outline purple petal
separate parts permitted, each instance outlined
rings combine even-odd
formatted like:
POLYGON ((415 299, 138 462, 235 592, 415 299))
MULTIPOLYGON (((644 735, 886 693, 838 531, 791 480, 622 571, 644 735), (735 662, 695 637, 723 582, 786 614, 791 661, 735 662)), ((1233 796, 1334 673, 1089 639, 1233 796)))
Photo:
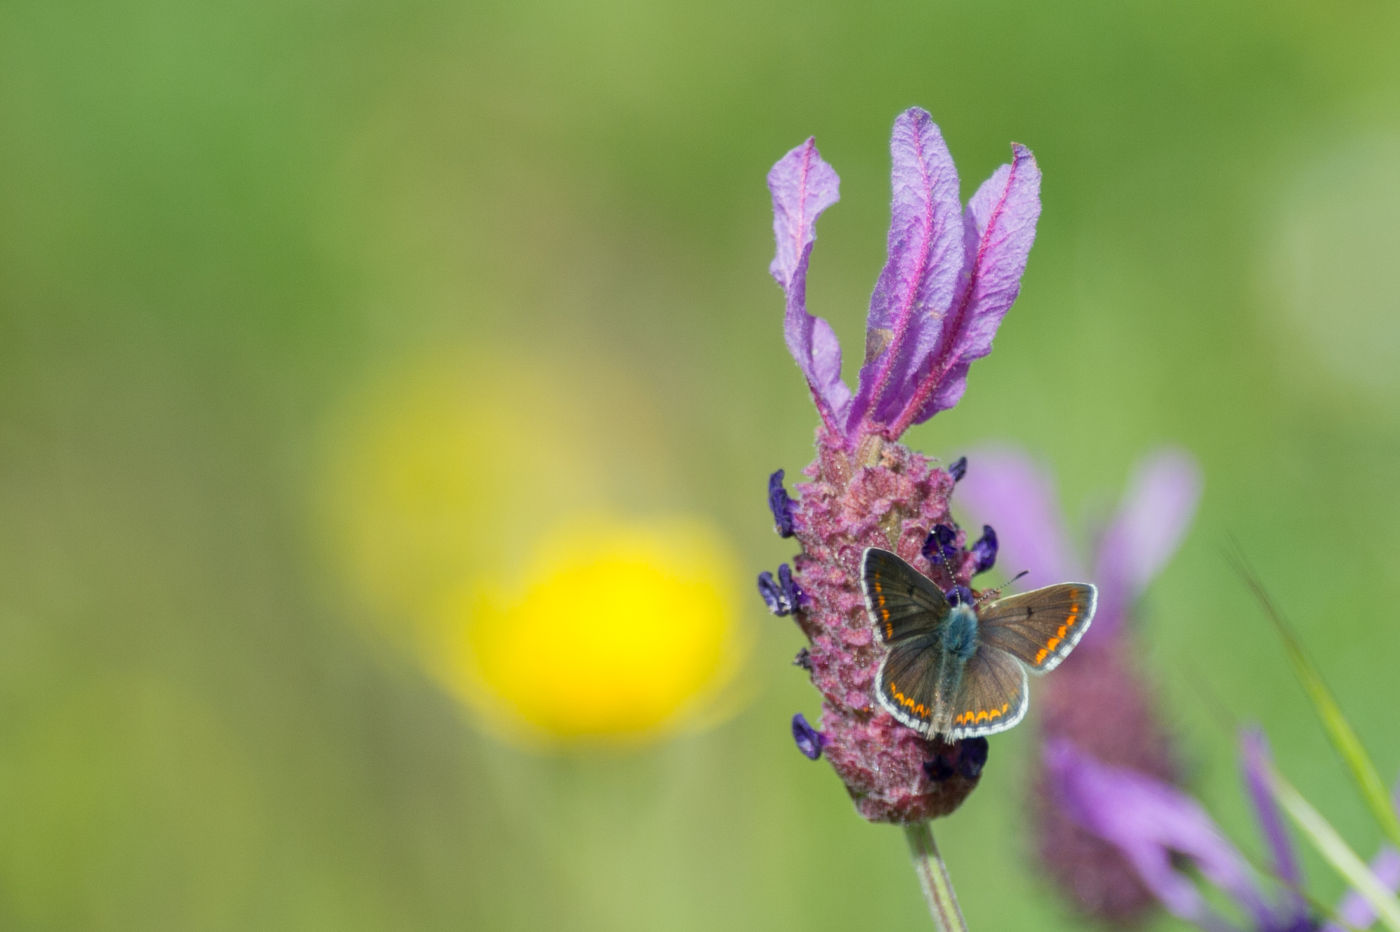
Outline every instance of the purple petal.
POLYGON ((1126 611, 1176 550, 1194 516, 1202 485, 1200 472, 1194 460, 1183 451, 1168 449, 1151 454, 1137 468, 1122 501, 1117 515, 1100 540, 1093 579, 1100 591, 1095 626, 1103 639, 1120 625, 1126 611))
POLYGON ((1301 875, 1291 842, 1285 828, 1267 777, 1270 755, 1266 739, 1261 732, 1251 729, 1241 734, 1242 763, 1247 789, 1272 854, 1273 870, 1275 875, 1292 890, 1299 912, 1306 906, 1297 893, 1301 883, 1301 875))
POLYGON ((944 323, 938 344, 918 371, 918 381, 907 386, 907 405, 893 422, 894 435, 955 405, 963 393, 969 363, 988 354, 998 326, 1018 294, 1041 208, 1039 196, 1041 173, 1029 148, 1013 143, 1013 161, 1000 167, 978 190, 967 206, 965 228, 971 260, 970 278, 953 312, 944 323))
POLYGON ((1045 746, 1044 757, 1048 775, 1069 815, 1087 829, 1118 848, 1146 886, 1171 913, 1196 923, 1210 919, 1210 910, 1190 879, 1172 867, 1174 855, 1190 857, 1203 875, 1248 910, 1262 925, 1272 915, 1251 881, 1245 862, 1196 801, 1165 783, 1135 771, 1103 765, 1065 741, 1051 741, 1045 746))
POLYGON ((956 501, 981 520, 998 528, 998 558, 1002 566, 1013 571, 1028 570, 1036 586, 1080 578, 1081 572, 1064 532, 1064 520, 1059 509, 1053 485, 1048 475, 1023 454, 1006 449, 990 449, 972 453, 966 477, 957 485, 956 501))
POLYGON ((854 435, 859 422, 868 420, 888 424, 908 400, 906 395, 914 370, 938 342, 945 317, 959 289, 966 258, 959 184, 955 167, 937 126, 927 112, 913 107, 896 118, 891 138, 892 174, 892 203, 887 262, 874 288, 867 325, 866 360, 860 372, 859 388, 847 430, 854 435))
POLYGON ((787 299, 784 326, 787 347, 805 375, 826 429, 840 437, 850 403, 850 392, 841 379, 841 351, 835 333, 826 321, 806 313, 805 292, 808 263, 815 236, 816 217, 838 200, 839 177, 820 156, 811 138, 779 160, 768 175, 768 186, 772 195, 776 252, 769 271, 784 289, 787 299))

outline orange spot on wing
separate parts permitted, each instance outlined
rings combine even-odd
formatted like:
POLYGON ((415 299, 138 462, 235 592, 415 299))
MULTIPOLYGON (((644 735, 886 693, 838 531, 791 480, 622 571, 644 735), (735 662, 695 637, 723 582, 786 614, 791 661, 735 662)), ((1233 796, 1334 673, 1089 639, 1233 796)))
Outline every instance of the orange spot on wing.
POLYGON ((999 708, 980 710, 969 710, 954 717, 954 724, 975 724, 1000 718, 1006 714, 1010 704, 1006 702, 999 708))

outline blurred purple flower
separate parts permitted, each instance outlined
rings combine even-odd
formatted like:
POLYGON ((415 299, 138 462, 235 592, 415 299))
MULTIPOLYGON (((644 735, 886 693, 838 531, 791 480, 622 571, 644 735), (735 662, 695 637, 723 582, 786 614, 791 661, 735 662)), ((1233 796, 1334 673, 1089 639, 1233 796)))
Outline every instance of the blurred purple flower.
MULTIPOLYGON (((1213 932, 1241 928, 1257 932, 1340 932, 1341 926, 1320 923, 1311 916, 1299 891, 1301 879, 1295 854, 1267 784, 1268 748, 1261 734, 1250 731, 1242 737, 1245 779, 1270 851, 1274 875, 1284 884, 1282 894, 1272 894, 1262 889, 1242 854, 1227 840, 1197 801, 1173 786, 1136 771, 1104 764, 1063 739, 1048 743, 1043 751, 1047 772, 1059 787, 1067 815, 1110 845, 1168 911, 1213 932), (1184 858, 1241 910, 1247 924, 1235 925, 1208 904, 1193 880, 1178 867, 1184 858)), ((1376 918, 1365 901, 1353 893, 1343 899, 1337 918, 1354 928, 1367 928, 1376 918)), ((1387 846, 1371 865, 1372 871, 1388 890, 1400 886, 1400 854, 1387 846)))
MULTIPOLYGON (((820 417, 816 461, 804 471, 810 481, 798 485, 790 522, 802 550, 793 563, 806 600, 793 614, 811 642, 804 664, 823 696, 824 751, 863 815, 872 821, 913 822, 952 812, 975 786, 985 760, 985 748, 969 751, 920 736, 880 709, 870 691, 883 650, 873 637, 858 579, 859 556, 870 545, 889 549, 914 562, 933 528, 941 524, 953 531, 948 561, 935 563, 931 572, 945 590, 967 585, 975 564, 987 556, 986 545, 973 557, 950 519, 949 502, 956 476, 895 442, 907 428, 953 406, 963 394, 969 364, 989 352, 996 329, 1017 294, 1040 210, 1038 169, 1029 150, 1014 144, 1012 162, 999 168, 963 208, 955 168, 937 126, 925 111, 913 108, 896 117, 891 140, 893 201, 887 260, 871 299, 865 356, 854 396, 842 380, 840 348, 831 326, 806 310, 806 278, 818 215, 837 200, 838 177, 809 140, 780 159, 767 178, 773 201, 776 255, 769 269, 786 294, 785 339, 808 384, 820 417)), ((786 527, 779 502, 773 509, 780 528, 786 527)), ((764 583, 765 599, 776 588, 764 583)))
POLYGON ((1037 586, 1072 578, 1091 578, 1100 591, 1094 622, 1078 649, 1117 638, 1124 620, 1149 583, 1171 558, 1193 520, 1203 480, 1193 458, 1184 451, 1168 448, 1154 452, 1139 462, 1111 522, 1099 537, 1090 569, 1077 558, 1077 549, 1064 533, 1065 524, 1051 478, 1024 454, 1006 449, 989 449, 972 455, 973 467, 959 487, 961 502, 968 510, 999 528, 1002 541, 1000 556, 1003 565, 1027 569, 1037 586))
MULTIPOLYGON (((1073 578, 1093 578, 1100 592, 1093 626, 1070 659, 1041 685, 1038 706, 1042 733, 1049 742, 1065 740, 1103 763, 1131 768, 1165 784, 1175 783, 1178 771, 1170 740, 1157 714, 1124 622, 1147 584, 1171 556, 1193 517, 1201 482, 1195 463, 1184 453, 1165 449, 1149 456, 1137 467, 1117 512, 1101 538, 1088 574, 1063 530, 1064 524, 1050 478, 1022 454, 1005 451, 974 452, 970 472, 959 486, 961 504, 999 529, 1001 566, 1028 570, 1036 586, 1073 578)), ((1084 912, 1110 922, 1130 924, 1153 906, 1153 894, 1114 848, 1067 816, 1054 775, 1037 774, 1031 783, 1040 855, 1046 868, 1084 912)))

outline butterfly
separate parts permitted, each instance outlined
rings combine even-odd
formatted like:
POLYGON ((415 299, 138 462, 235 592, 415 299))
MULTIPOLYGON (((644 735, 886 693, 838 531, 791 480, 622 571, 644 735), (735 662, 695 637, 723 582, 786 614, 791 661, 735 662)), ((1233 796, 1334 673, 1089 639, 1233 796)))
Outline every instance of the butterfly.
POLYGON ((983 605, 952 604, 936 584, 891 551, 868 547, 862 556, 862 582, 867 608, 879 642, 889 647, 875 678, 874 693, 881 706, 903 724, 928 737, 939 734, 949 741, 997 733, 1011 728, 1023 718, 1028 706, 1027 673, 1044 674, 1059 665, 1088 630, 1096 607, 1097 591, 1091 583, 1062 583, 996 599, 983 605))

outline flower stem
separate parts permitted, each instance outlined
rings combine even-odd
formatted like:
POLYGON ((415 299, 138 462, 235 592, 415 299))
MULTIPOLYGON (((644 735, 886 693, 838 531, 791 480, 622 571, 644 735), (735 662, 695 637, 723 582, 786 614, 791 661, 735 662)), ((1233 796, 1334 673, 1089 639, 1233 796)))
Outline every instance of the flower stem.
POLYGON ((967 926, 957 902, 951 881, 934 839, 930 823, 924 822, 908 823, 904 826, 915 869, 920 881, 926 901, 937 928, 941 932, 967 932, 967 926))

